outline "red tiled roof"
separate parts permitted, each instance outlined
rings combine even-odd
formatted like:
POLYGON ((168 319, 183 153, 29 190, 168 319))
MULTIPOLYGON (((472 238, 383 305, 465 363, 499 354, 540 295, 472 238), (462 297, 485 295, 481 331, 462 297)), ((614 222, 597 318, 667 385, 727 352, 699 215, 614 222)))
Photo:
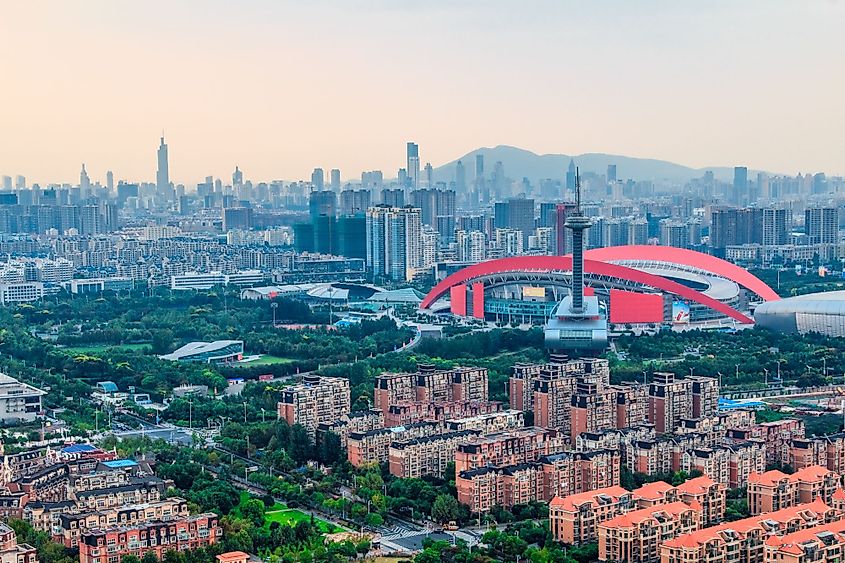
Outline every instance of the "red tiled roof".
POLYGON ((705 492, 716 483, 713 480, 706 476, 703 476, 688 480, 677 487, 680 493, 700 494, 705 492))
POLYGON ((598 525, 599 527, 614 528, 620 528, 629 527, 648 520, 655 517, 653 515, 662 513, 677 517, 687 511, 696 511, 688 505, 682 502, 667 503, 669 504, 655 506, 637 510, 618 516, 598 525))
POLYGON ((670 484, 663 481, 654 481, 656 482, 647 483, 631 492, 635 498, 651 499, 650 500, 660 499, 664 497, 666 492, 672 490, 674 487, 670 484))
POLYGON ((809 528, 781 536, 772 536, 766 542, 767 545, 792 554, 801 554, 803 550, 799 545, 817 539, 818 534, 822 532, 830 532, 837 535, 837 541, 841 543, 845 541, 845 520, 839 521, 809 528))
POLYGON ((801 504, 796 506, 731 522, 727 522, 686 534, 665 542, 664 545, 671 547, 697 547, 711 540, 718 538, 721 532, 731 530, 741 533, 746 533, 750 530, 759 526, 761 522, 769 520, 780 523, 784 523, 808 511, 820 515, 832 509, 821 500, 817 499, 810 503, 801 504))
POLYGON ((616 499, 623 495, 629 494, 630 492, 619 486, 613 486, 605 488, 599 489, 571 495, 564 497, 557 496, 550 502, 550 506, 561 508, 570 511, 575 511, 580 506, 587 502, 597 505, 596 497, 603 494, 616 499))
POLYGON ((818 465, 815 465, 803 468, 790 475, 789 478, 791 482, 808 481, 819 481, 832 472, 826 468, 818 465))
POLYGON ((773 485, 784 478, 788 478, 789 476, 778 470, 771 470, 763 473, 752 472, 748 478, 748 483, 754 483, 768 485, 773 485))

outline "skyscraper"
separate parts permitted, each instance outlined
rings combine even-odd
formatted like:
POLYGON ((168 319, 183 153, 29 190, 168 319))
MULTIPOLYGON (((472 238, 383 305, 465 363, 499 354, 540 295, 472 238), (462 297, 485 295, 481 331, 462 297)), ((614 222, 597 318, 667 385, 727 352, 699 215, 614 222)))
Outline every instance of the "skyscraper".
POLYGON ((168 148, 163 135, 160 140, 160 146, 157 153, 157 163, 158 165, 156 177, 156 186, 159 193, 164 193, 169 187, 170 182, 169 175, 168 148))
POLYGON ((109 194, 113 193, 114 189, 114 175, 113 173, 110 169, 106 174, 106 183, 109 194))
POLYGON ((232 176, 233 182, 233 186, 241 186, 243 183, 243 175, 242 171, 240 171, 238 166, 236 166, 235 171, 234 171, 232 176))
POLYGON ((484 158, 483 154, 476 154, 475 160, 474 197, 473 203, 477 204, 478 202, 489 203, 490 199, 486 187, 486 182, 484 174, 484 158))
POLYGON ((429 161, 425 166, 425 171, 426 183, 427 187, 431 188, 434 187, 433 174, 433 167, 429 161))
POLYGON ((503 202, 496 202, 494 206, 494 228, 503 228, 519 230, 523 236, 523 246, 527 248, 528 244, 528 236, 533 233, 535 225, 534 199, 520 198, 510 198, 503 202))
POLYGON ((366 215, 367 265, 375 279, 389 279, 395 281, 410 281, 422 264, 422 231, 420 210, 412 207, 399 208, 383 206, 369 208, 366 215))
POLYGON ((839 223, 838 208, 826 207, 824 208, 811 208, 805 210, 805 231, 807 235, 809 244, 829 244, 838 242, 839 237, 838 234, 839 223))
POLYGON ((336 192, 340 190, 341 184, 341 173, 339 169, 335 168, 330 171, 330 186, 331 190, 336 192))
POLYGON ((566 173, 566 190, 575 190, 576 178, 576 167, 573 159, 571 159, 566 173))
POLYGON ((2 177, 2 189, 5 190, 12 190, 13 187, 12 180, 11 176, 5 175, 3 176, 2 177))
POLYGON ((741 166, 734 167, 734 178, 733 185, 734 191, 732 200, 739 203, 744 203, 748 195, 748 171, 747 167, 741 166))
POLYGON ((609 164, 607 167, 607 179, 606 177, 608 183, 613 183, 617 181, 617 166, 614 164, 609 164))
POLYGON ((457 193, 462 198, 466 196, 466 172, 463 164, 460 160, 456 163, 455 174, 455 188, 457 193))
POLYGON ((406 170, 409 186, 415 189, 419 186, 420 165, 419 152, 419 148, 417 144, 413 142, 408 142, 406 151, 407 153, 407 165, 406 170))
POLYGON ((324 172, 322 168, 315 168, 311 176, 311 183, 315 190, 320 191, 324 190, 324 172))
POLYGON ((91 185, 89 176, 85 168, 85 164, 83 162, 80 174, 80 188, 81 196, 83 199, 88 197, 91 185))

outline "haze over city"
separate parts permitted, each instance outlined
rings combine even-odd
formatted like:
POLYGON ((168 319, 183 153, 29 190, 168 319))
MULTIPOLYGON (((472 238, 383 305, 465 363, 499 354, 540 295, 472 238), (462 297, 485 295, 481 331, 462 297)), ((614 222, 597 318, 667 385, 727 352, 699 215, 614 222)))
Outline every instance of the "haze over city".
POLYGON ((156 173, 150 154, 163 130, 171 148, 171 178, 192 186, 208 175, 228 176, 236 163, 251 179, 302 179, 316 167, 341 169, 345 177, 357 177, 362 170, 382 169, 388 177, 404 162, 403 142, 412 138, 422 146, 421 160, 440 166, 478 147, 508 144, 541 153, 579 154, 597 152, 667 160, 697 168, 741 164, 776 173, 845 172, 845 114, 841 106, 845 45, 838 36, 845 14, 845 2, 820 1, 695 2, 393 2, 205 2, 139 2, 96 0, 8 3, 0 20, 0 68, 5 84, 0 114, 0 173, 24 176, 40 184, 73 180, 84 161, 92 178, 104 180, 106 169, 129 181, 149 181, 156 173))

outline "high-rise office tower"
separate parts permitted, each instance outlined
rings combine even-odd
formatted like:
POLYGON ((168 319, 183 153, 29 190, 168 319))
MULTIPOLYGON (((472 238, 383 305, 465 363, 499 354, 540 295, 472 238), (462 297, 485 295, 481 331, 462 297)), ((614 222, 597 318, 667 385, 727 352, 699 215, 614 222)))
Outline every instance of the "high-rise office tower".
POLYGON ((526 249, 528 245, 528 236, 533 233, 535 220, 534 213, 534 199, 521 198, 510 198, 503 202, 496 202, 494 206, 494 228, 506 228, 519 230, 523 235, 523 245, 526 249))
POLYGON ((110 169, 106 174, 106 183, 109 194, 112 194, 114 191, 114 175, 113 173, 110 169))
POLYGON ((2 177, 2 189, 5 190, 12 190, 13 186, 12 180, 11 176, 5 175, 3 176, 2 177))
POLYGON ((335 192, 324 190, 319 191, 315 190, 309 194, 309 213, 312 221, 321 216, 335 217, 337 208, 337 195, 335 192))
POLYGON ((371 191, 366 189, 358 190, 350 190, 348 189, 341 192, 341 201, 340 205, 341 211, 341 215, 348 216, 353 215, 364 214, 371 205, 371 191))
POLYGON ((745 203, 748 196, 748 171, 747 167, 741 166, 734 167, 733 194, 733 201, 740 203, 745 203))
POLYGON ((433 168, 430 162, 425 164, 425 170, 426 186, 430 188, 434 187, 433 174, 433 168))
POLYGON ((89 195, 91 185, 89 176, 83 162, 80 174, 80 189, 81 195, 83 199, 87 198, 89 195))
POLYGON ((160 138, 160 146, 157 152, 157 161, 156 186, 159 193, 164 193, 169 187, 170 182, 169 175, 168 147, 163 136, 160 138))
POLYGON ((383 188, 384 181, 382 171, 378 170, 368 171, 362 172, 361 183, 362 188, 366 189, 379 190, 383 188))
POLYGON ((830 244, 838 242, 839 238, 839 216, 838 209, 833 207, 826 207, 822 208, 811 208, 805 210, 805 231, 807 235, 809 244, 830 244))
POLYGON ((475 158, 474 196, 472 203, 490 203, 490 197, 487 189, 485 176, 484 173, 484 158, 483 154, 477 154, 475 158))
POLYGON ((457 193, 463 198, 467 196, 466 191, 466 172, 463 164, 460 160, 456 163, 455 174, 455 188, 457 193))
POLYGON ((617 181, 617 168, 616 164, 609 164, 607 167, 607 177, 606 179, 608 183, 613 183, 617 181))
POLYGON ((406 150, 407 162, 406 172, 409 186, 415 189, 419 187, 420 164, 419 153, 419 148, 417 144, 412 142, 408 142, 406 150))
POLYGON ((341 174, 339 169, 335 168, 330 171, 330 186, 331 190, 336 192, 340 191, 341 185, 341 174))
POLYGON ((566 190, 574 190, 576 182, 576 167, 573 159, 570 160, 566 174, 566 190))
POLYGON ((324 172, 322 168, 315 168, 311 176, 311 183, 315 190, 320 191, 324 190, 324 172))
POLYGON ((235 171, 234 171, 232 176, 233 186, 237 187, 243 185, 243 175, 242 171, 240 171, 238 166, 236 165, 235 171))
POLYGON ((381 191, 381 204, 389 207, 400 208, 405 206, 405 193, 403 189, 399 188, 394 188, 392 189, 388 188, 381 191))
POLYGON ((17 175, 15 178, 15 189, 22 190, 26 189, 26 180, 25 176, 21 175, 17 175))
POLYGON ((421 266, 422 258, 422 227, 419 209, 411 207, 395 208, 383 206, 369 208, 366 217, 367 255, 367 265, 376 279, 389 279, 395 281, 410 281, 421 266))

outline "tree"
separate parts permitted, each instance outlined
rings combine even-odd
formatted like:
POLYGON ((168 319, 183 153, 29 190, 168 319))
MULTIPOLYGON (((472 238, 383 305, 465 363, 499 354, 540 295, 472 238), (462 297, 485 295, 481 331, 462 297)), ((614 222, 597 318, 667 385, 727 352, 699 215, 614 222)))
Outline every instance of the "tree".
POLYGON ((240 505, 241 515, 246 519, 252 522, 255 527, 263 527, 265 520, 265 504, 261 500, 255 499, 250 499, 240 505))
POLYGON ((432 508, 432 519, 437 522, 444 523, 458 519, 460 514, 460 508, 457 499, 448 495, 438 495, 434 501, 432 508))
POLYGON ((144 554, 142 558, 141 563, 159 563, 159 561, 154 551, 149 551, 144 554))
POLYGON ((322 438, 317 453, 317 457, 320 462, 327 465, 332 465, 341 459, 342 449, 340 437, 335 432, 327 432, 322 438))
POLYGON ((121 559, 121 563, 141 563, 141 559, 137 556, 132 554, 126 554, 128 555, 124 555, 121 559))

